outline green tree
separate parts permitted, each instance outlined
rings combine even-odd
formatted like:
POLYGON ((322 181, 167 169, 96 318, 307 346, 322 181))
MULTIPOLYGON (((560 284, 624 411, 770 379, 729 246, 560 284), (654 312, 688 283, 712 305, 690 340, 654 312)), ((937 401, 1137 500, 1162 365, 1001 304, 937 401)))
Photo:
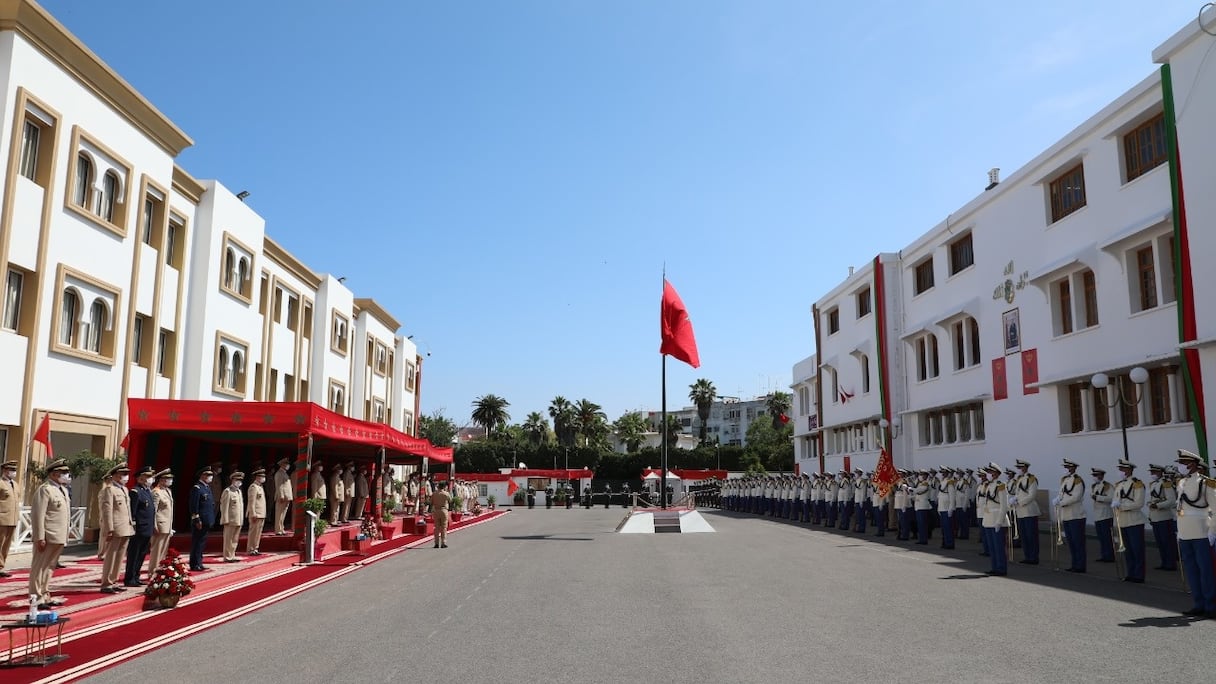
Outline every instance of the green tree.
POLYGON ((418 436, 426 439, 434 445, 441 447, 448 446, 459 431, 454 422, 443 415, 441 410, 436 410, 429 416, 420 416, 417 425, 417 432, 418 436))
POLYGON ((583 446, 590 446, 595 443, 600 443, 609 431, 606 415, 601 406, 584 398, 579 401, 574 407, 576 431, 582 436, 583 446))
POLYGON ((492 436, 495 432, 503 427, 510 420, 510 416, 506 409, 510 405, 506 399, 492 394, 487 394, 476 399, 472 404, 473 408, 471 418, 474 423, 485 428, 488 436, 492 436))
POLYGON ((613 430, 617 436, 625 445, 627 453, 637 453, 642 442, 643 434, 647 431, 648 425, 645 419, 640 412, 631 412, 623 415, 613 423, 613 430))
POLYGON ((792 471, 794 462, 793 447, 793 427, 789 424, 781 424, 778 420, 776 428, 769 421, 755 420, 749 425, 746 435, 746 445, 744 449, 744 460, 749 463, 758 459, 769 471, 792 471))
POLYGON ((675 450, 679 437, 683 430, 680 420, 676 415, 668 413, 667 418, 667 425, 668 427, 666 437, 669 455, 675 450))
POLYGON ((700 421, 699 434, 699 440, 701 444, 705 444, 707 439, 707 422, 710 416, 711 408, 717 397, 715 385, 707 379, 701 378, 690 386, 689 399, 696 405, 698 417, 700 421))
POLYGON ((546 442, 548 438, 549 430, 549 425, 547 420, 542 413, 533 411, 529 413, 525 421, 522 426, 523 431, 526 435, 529 443, 535 448, 546 442))
POLYGON ((788 421, 788 415, 792 406, 792 394, 780 391, 776 391, 766 399, 766 407, 768 412, 772 418, 772 424, 774 428, 778 428, 785 423, 781 419, 782 416, 786 416, 788 421))
POLYGON ((575 437, 576 431, 574 427, 577 418, 574 407, 567 399, 559 395, 553 399, 548 409, 548 413, 553 422, 554 431, 559 444, 564 447, 575 447, 575 437))

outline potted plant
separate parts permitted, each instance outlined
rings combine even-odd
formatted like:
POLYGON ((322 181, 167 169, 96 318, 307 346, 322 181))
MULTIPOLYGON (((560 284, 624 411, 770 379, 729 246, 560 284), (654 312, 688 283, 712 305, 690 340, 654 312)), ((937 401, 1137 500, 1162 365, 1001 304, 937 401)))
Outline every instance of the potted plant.
POLYGON ((527 495, 524 490, 520 489, 515 492, 513 496, 513 505, 518 506, 522 506, 526 504, 527 500, 527 495))
POLYGON ((395 517, 389 504, 394 501, 390 499, 382 507, 382 515, 381 523, 378 528, 381 538, 387 540, 392 539, 398 531, 398 527, 395 521, 395 517))
POLYGON ((496 506, 496 500, 497 500, 495 495, 492 494, 487 496, 487 507, 491 510, 495 510, 496 506))
POLYGON ((181 597, 189 594, 195 586, 180 558, 180 554, 171 547, 158 565, 149 579, 144 591, 144 596, 164 608, 172 608, 177 605, 181 597))
POLYGON ((458 495, 453 495, 449 504, 449 510, 450 522, 460 522, 463 515, 463 505, 464 501, 462 497, 458 495))
MULTIPOLYGON (((88 483, 88 507, 86 518, 87 523, 82 541, 86 543, 96 543, 99 535, 98 524, 99 513, 96 508, 97 492, 107 472, 121 461, 115 459, 105 458, 88 450, 83 450, 66 458, 70 473, 75 481, 87 477, 88 483)), ((40 480, 45 478, 45 471, 39 473, 40 480)))

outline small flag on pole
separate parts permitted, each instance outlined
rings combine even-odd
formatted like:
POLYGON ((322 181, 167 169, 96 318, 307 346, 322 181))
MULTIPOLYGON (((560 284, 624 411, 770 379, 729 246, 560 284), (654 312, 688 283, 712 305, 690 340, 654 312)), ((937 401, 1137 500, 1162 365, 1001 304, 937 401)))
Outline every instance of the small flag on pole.
POLYGON ((782 413, 778 416, 778 420, 783 424, 787 424, 788 423, 790 419, 786 414, 782 413))
POLYGON ((49 420, 49 414, 43 416, 43 418, 39 426, 32 437, 32 442, 38 442, 44 445, 46 450, 46 459, 48 462, 54 458, 51 444, 49 436, 50 431, 49 420))
POLYGON ((678 294, 668 281, 664 278, 664 290, 661 305, 661 341, 660 354, 670 355, 696 369, 700 365, 698 352, 692 325, 686 309, 678 294))

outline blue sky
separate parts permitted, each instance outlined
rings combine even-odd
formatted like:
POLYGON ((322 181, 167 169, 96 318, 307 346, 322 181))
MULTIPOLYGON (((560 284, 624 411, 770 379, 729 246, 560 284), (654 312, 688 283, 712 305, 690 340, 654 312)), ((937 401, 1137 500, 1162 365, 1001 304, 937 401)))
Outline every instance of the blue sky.
POLYGON ((508 398, 514 422, 559 395, 601 403, 610 417, 660 404, 658 314, 663 266, 691 313, 703 367, 668 362, 669 406, 685 406, 690 383, 708 377, 722 394, 748 397, 789 386, 792 364, 814 352, 810 304, 879 251, 896 251, 982 191, 992 166, 1007 176, 1152 71, 1151 50, 1196 16, 1200 2, 1127 0, 1005 3, 951 2, 557 2, 178 2, 46 0, 44 6, 196 141, 178 160, 192 175, 253 193, 247 202, 266 219, 269 234, 315 270, 345 277, 357 296, 372 296, 397 316, 425 353, 422 405, 464 424, 474 398, 490 392, 508 398))

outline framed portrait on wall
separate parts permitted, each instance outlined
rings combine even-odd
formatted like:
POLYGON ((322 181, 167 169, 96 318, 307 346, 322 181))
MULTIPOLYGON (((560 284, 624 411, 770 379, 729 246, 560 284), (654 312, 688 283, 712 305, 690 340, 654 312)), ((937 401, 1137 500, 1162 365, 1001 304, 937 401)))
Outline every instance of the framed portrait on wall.
POLYGON ((1004 312, 1002 319, 1002 326, 1004 343, 1004 350, 1005 356, 1019 352, 1021 348, 1021 335, 1019 309, 1015 308, 1008 311, 1004 312))

